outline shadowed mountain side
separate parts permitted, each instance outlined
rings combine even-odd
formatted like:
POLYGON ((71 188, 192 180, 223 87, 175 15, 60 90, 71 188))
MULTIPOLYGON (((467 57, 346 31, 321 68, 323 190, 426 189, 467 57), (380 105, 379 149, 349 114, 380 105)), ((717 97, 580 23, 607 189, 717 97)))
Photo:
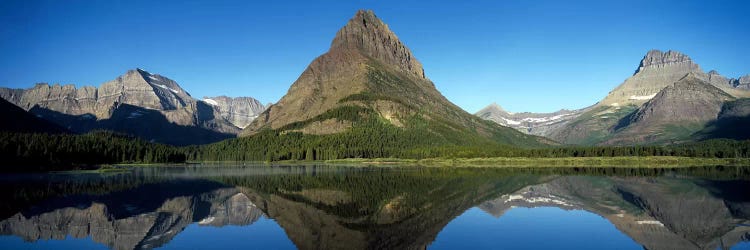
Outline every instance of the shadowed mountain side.
POLYGON ((695 138, 701 140, 707 139, 724 138, 740 140, 746 140, 750 139, 750 99, 745 98, 725 103, 722 107, 721 111, 718 116, 718 119, 707 124, 705 128, 692 136, 695 138))
MULTIPOLYGON (((170 121, 159 111, 126 104, 120 104, 108 119, 98 120, 93 115, 70 115, 35 106, 29 112, 60 125, 68 125, 67 129, 79 133, 85 133, 94 130, 110 130, 142 138, 152 138, 153 142, 175 145, 186 145, 211 143, 235 137, 235 134, 223 133, 201 127, 179 125, 170 121)), ((197 119, 205 121, 213 120, 213 111, 205 104, 198 102, 197 119)))
POLYGON ((55 124, 40 118, 1 98, 0 99, 0 116, 5 118, 4 122, 0 122, 0 132, 40 133, 69 133, 71 132, 55 124))

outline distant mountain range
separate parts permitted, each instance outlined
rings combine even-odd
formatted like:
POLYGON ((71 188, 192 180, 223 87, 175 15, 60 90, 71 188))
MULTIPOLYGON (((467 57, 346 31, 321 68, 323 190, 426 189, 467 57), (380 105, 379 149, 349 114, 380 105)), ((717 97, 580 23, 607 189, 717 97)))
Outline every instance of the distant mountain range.
POLYGON ((318 136, 339 135, 360 140, 405 140, 391 144, 424 146, 504 144, 518 146, 537 146, 553 144, 604 145, 669 144, 716 138, 749 139, 750 133, 745 127, 750 123, 750 106, 750 74, 736 79, 725 77, 713 70, 706 73, 686 55, 675 51, 649 51, 642 59, 635 73, 595 105, 576 110, 562 110, 552 113, 514 113, 505 111, 495 102, 473 115, 466 112, 445 98, 428 78, 421 64, 406 46, 373 12, 360 10, 336 35, 328 52, 313 60, 277 103, 264 105, 251 97, 205 97, 201 100, 193 98, 172 79, 140 69, 130 70, 123 75, 98 87, 86 86, 38 84, 30 89, 0 88, 0 97, 40 118, 78 134, 99 129, 125 133, 156 142, 178 145, 205 144, 240 136, 251 136, 268 130, 278 134, 299 133, 318 136))
POLYGON ((253 98, 245 97, 234 98, 224 97, 216 97, 212 99, 199 100, 195 99, 174 81, 158 74, 153 74, 141 69, 131 70, 111 81, 104 83, 98 87, 88 86, 77 88, 73 85, 52 85, 41 83, 29 89, 18 89, 0 88, 0 97, 8 101, 38 117, 54 123, 73 132, 82 133, 98 129, 110 130, 129 134, 156 142, 178 145, 201 144, 214 142, 233 137, 266 107, 253 98))
POLYGON ((645 55, 634 75, 613 90, 601 101, 589 107, 573 111, 563 110, 553 113, 512 113, 505 111, 498 105, 494 103, 476 113, 479 117, 512 127, 526 133, 543 136, 567 144, 594 145, 668 144, 715 138, 750 139, 750 131, 740 126, 750 123, 750 118, 744 110, 750 109, 745 98, 750 97, 750 74, 737 79, 724 77, 714 70, 706 73, 686 55, 679 52, 651 50, 645 55))

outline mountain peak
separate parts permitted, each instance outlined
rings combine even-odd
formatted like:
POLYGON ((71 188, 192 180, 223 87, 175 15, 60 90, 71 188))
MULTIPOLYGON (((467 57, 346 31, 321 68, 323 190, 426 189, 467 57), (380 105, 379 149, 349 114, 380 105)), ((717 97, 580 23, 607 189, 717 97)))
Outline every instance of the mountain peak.
POLYGON ((331 45, 330 51, 349 50, 356 50, 364 54, 385 64, 393 66, 401 70, 415 75, 421 78, 426 78, 421 63, 415 58, 411 52, 399 39, 382 20, 379 19, 372 10, 358 10, 345 26, 338 31, 331 45))
POLYGON ((506 113, 510 113, 505 110, 499 104, 495 102, 492 103, 485 108, 488 109, 492 109, 506 113))
POLYGON ((638 70, 635 72, 636 74, 644 70, 645 68, 658 67, 671 64, 683 64, 681 63, 693 64, 692 59, 687 55, 677 51, 670 50, 663 52, 659 50, 654 49, 649 51, 648 51, 641 61, 638 70))

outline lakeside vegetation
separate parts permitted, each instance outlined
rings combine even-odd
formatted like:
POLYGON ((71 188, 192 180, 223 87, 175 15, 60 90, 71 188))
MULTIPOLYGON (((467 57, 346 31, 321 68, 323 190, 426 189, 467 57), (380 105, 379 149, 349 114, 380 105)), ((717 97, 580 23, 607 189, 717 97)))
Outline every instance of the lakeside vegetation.
POLYGON ((151 143, 135 138, 109 132, 95 132, 82 135, 50 134, 0 133, 0 155, 7 164, 1 171, 47 171, 81 169, 90 169, 103 164, 142 164, 226 161, 245 162, 255 161, 274 162, 308 162, 385 164, 389 163, 434 166, 590 166, 667 167, 717 165, 732 166, 750 166, 750 141, 722 140, 712 140, 687 144, 664 146, 585 147, 577 146, 556 146, 533 148, 524 148, 496 145, 456 146, 445 141, 441 144, 426 146, 427 141, 400 138, 401 134, 391 131, 378 134, 356 128, 344 133, 324 136, 266 131, 255 136, 228 140, 209 145, 180 147, 151 143))
POLYGON ((124 163, 184 163, 186 159, 183 149, 167 145, 152 143, 139 139, 109 132, 98 131, 81 135, 66 134, 16 133, 0 132, 0 154, 4 163, 2 171, 7 172, 21 171, 25 172, 34 171, 45 171, 89 169, 94 165, 124 163))
POLYGON ((687 157, 661 156, 644 156, 640 157, 630 156, 626 156, 604 157, 599 156, 595 157, 553 157, 549 158, 533 157, 504 157, 482 158, 443 158, 409 159, 386 158, 368 159, 359 158, 357 159, 346 159, 322 161, 323 163, 332 164, 356 164, 379 165, 410 165, 428 166, 472 167, 520 167, 524 168, 531 167, 618 167, 629 168, 633 167, 656 168, 681 168, 701 166, 750 166, 750 158, 709 158, 687 157))

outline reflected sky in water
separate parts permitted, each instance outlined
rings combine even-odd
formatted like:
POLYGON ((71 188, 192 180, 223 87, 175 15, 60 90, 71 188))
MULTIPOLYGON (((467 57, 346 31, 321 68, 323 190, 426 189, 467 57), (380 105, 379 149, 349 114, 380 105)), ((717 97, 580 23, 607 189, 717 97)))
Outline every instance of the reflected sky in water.
POLYGON ((135 169, 126 172, 101 174, 46 174, 2 176, 0 193, 7 202, 0 206, 0 249, 206 249, 210 248, 305 249, 644 249, 750 249, 750 192, 748 168, 700 168, 665 170, 593 169, 576 170, 524 169, 460 169, 305 166, 253 167, 182 167, 135 169))
POLYGON ((510 249, 643 249, 640 245, 617 230, 611 223, 601 216, 580 210, 574 210, 568 211, 554 207, 522 208, 513 208, 505 213, 502 217, 496 218, 476 207, 469 210, 449 223, 440 233, 435 241, 430 245, 428 249, 496 249, 500 246, 510 249))

